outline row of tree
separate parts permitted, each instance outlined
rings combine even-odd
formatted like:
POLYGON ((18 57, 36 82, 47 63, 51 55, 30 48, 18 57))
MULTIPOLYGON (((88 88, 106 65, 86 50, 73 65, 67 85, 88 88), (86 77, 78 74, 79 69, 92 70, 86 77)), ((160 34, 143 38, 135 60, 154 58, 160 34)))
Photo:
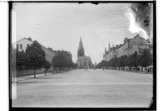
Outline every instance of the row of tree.
POLYGON ((52 65, 54 69, 58 69, 56 68, 60 69, 68 68, 72 68, 76 67, 76 64, 73 63, 72 58, 72 54, 70 52, 66 51, 56 51, 56 53, 54 57, 53 56, 52 65))
POLYGON ((34 42, 30 45, 27 45, 27 47, 25 51, 23 50, 20 51, 17 46, 16 51, 16 70, 20 70, 33 69, 34 71, 34 77, 36 77, 36 72, 35 72, 37 69, 44 68, 46 69, 46 71, 50 68, 50 64, 45 58, 45 53, 42 49, 42 46, 36 41, 32 41, 34 42))
POLYGON ((72 60, 72 56, 70 52, 66 51, 55 51, 55 55, 52 60, 52 63, 49 63, 46 59, 44 50, 43 50, 41 45, 36 41, 32 41, 34 42, 30 45, 27 45, 27 46, 26 50, 19 50, 18 46, 14 52, 15 52, 16 58, 16 69, 17 71, 30 69, 34 70, 34 78, 35 76, 36 78, 36 73, 35 71, 38 69, 44 68, 46 72, 44 73, 46 73, 51 66, 55 69, 59 69, 61 70, 65 68, 72 68, 76 67, 76 63, 75 65, 72 60))
POLYGON ((152 54, 151 54, 149 49, 143 49, 141 53, 139 54, 136 52, 133 53, 133 54, 126 56, 128 55, 126 55, 119 57, 115 57, 117 56, 113 57, 110 61, 103 61, 98 64, 97 67, 105 67, 109 66, 114 67, 126 67, 124 66, 133 67, 139 67, 137 66, 145 67, 149 66, 153 64, 153 58, 152 54))

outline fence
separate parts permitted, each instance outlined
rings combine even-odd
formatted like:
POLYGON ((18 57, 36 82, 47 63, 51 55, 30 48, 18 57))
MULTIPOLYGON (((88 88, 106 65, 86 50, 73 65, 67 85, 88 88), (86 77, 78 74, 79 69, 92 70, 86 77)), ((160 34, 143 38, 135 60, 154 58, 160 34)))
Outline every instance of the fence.
MULTIPOLYGON (((28 70, 17 70, 16 73, 16 77, 29 75, 33 75, 34 74, 34 70, 30 69, 26 69, 28 70)), ((35 70, 35 72, 36 74, 45 73, 45 69, 41 68, 43 69, 39 69, 35 70)))
POLYGON ((143 67, 140 66, 136 67, 126 67, 128 66, 124 67, 113 67, 105 66, 107 67, 103 67, 103 69, 110 69, 117 70, 128 71, 141 72, 149 73, 153 73, 153 66, 143 67))

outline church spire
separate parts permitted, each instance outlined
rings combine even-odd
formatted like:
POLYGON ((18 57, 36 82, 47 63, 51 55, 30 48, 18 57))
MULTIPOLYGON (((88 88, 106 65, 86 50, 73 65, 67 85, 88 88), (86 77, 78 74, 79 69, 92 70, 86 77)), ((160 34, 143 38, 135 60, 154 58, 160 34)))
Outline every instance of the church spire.
POLYGON ((107 49, 105 47, 105 54, 107 54, 107 49))
POLYGON ((84 51, 82 40, 81 36, 80 39, 78 50, 78 57, 83 56, 85 56, 84 51))
POLYGON ((109 41, 108 46, 108 51, 110 51, 111 50, 111 46, 109 41))

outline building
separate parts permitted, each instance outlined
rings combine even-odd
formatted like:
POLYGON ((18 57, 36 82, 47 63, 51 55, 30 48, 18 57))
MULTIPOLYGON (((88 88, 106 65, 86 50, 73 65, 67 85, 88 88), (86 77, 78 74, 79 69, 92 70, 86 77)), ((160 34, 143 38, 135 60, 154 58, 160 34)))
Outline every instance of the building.
MULTIPOLYGON (((24 51, 25 52, 27 48, 28 44, 30 47, 31 43, 32 45, 34 41, 30 38, 23 38, 19 40, 15 43, 14 44, 14 49, 18 48, 18 51, 24 51)), ((44 47, 46 46, 40 45, 42 46, 42 50, 45 52, 45 56, 46 60, 50 63, 52 63, 52 60, 56 53, 57 52, 55 52, 49 48, 44 47)))
POLYGON ((124 39, 124 43, 122 44, 111 47, 110 48, 110 44, 108 44, 108 49, 105 49, 105 54, 104 52, 103 59, 104 61, 108 61, 112 59, 114 57, 119 57, 125 55, 130 55, 134 53, 135 52, 137 52, 139 55, 140 53, 143 49, 150 49, 150 50, 152 54, 152 44, 150 44, 148 40, 146 40, 143 38, 138 34, 136 35, 132 38, 130 39, 126 38, 124 39))
POLYGON ((31 38, 25 38, 18 40, 16 43, 16 48, 18 48, 18 51, 25 51, 28 45, 31 45, 33 42, 31 38))
POLYGON ((90 57, 85 55, 85 51, 83 45, 82 40, 80 37, 79 48, 78 46, 77 57, 78 57, 77 62, 77 67, 80 68, 90 68, 92 65, 91 58, 90 57))

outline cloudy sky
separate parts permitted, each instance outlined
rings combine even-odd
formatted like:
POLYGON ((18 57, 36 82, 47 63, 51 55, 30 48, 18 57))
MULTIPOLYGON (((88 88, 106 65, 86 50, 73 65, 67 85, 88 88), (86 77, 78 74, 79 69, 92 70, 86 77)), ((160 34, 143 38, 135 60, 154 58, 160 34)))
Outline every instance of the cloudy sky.
POLYGON ((14 25, 16 33, 15 34, 17 38, 13 40, 19 40, 25 37, 30 37, 34 40, 39 41, 43 46, 50 47, 56 50, 66 50, 72 52, 74 63, 77 59, 77 50, 79 43, 80 36, 82 38, 85 51, 86 55, 91 57, 93 62, 101 62, 105 47, 107 48, 109 41, 113 45, 122 43, 125 37, 130 37, 131 35, 128 29, 129 25, 129 21, 127 17, 127 12, 130 4, 126 3, 125 4, 115 3, 101 4, 97 5, 86 3, 88 4, 66 3, 15 3, 14 6, 13 11, 16 15, 16 24, 14 25))

